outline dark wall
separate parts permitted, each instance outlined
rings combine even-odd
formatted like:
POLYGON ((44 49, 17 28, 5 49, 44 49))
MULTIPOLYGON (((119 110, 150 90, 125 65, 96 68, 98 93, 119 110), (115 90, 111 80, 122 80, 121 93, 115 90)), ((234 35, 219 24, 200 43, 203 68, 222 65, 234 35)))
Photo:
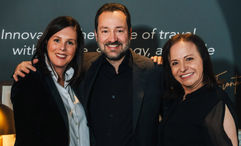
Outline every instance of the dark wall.
MULTIPOLYGON (((239 111, 241 100, 240 94, 241 60, 241 20, 240 22, 241 14, 241 2, 237 0, 231 0, 227 1, 221 0, 201 0, 197 1, 187 0, 142 0, 120 1, 115 0, 114 2, 118 2, 127 6, 131 14, 133 30, 133 38, 131 47, 135 52, 148 57, 155 55, 161 55, 163 45, 169 38, 177 33, 181 33, 192 32, 202 37, 205 41, 209 50, 216 74, 219 74, 218 78, 224 81, 223 87, 228 93, 239 111)), ((41 35, 41 33, 49 22, 54 18, 61 15, 70 15, 77 19, 81 25, 86 37, 85 51, 94 51, 98 50, 93 34, 94 30, 94 17, 97 10, 101 5, 110 1, 106 0, 52 0, 44 0, 38 1, 26 0, 16 1, 10 0, 8 1, 2 1, 0 7, 0 47, 1 51, 0 56, 0 66, 1 70, 0 81, 7 80, 11 80, 11 75, 16 65, 23 60, 30 60, 34 51, 36 42, 41 35)))

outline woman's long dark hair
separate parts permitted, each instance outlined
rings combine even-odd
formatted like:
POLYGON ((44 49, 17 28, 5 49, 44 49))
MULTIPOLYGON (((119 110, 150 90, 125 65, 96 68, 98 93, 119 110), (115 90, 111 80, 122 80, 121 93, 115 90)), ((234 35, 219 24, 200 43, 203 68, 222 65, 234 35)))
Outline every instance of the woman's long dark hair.
POLYGON ((170 48, 175 44, 180 41, 182 41, 191 42, 195 44, 203 62, 203 83, 209 87, 212 87, 217 84, 213 70, 212 65, 212 64, 207 48, 205 45, 204 41, 198 36, 193 34, 188 33, 186 34, 178 34, 174 36, 166 42, 163 48, 163 55, 162 53, 163 61, 163 65, 165 70, 165 74, 166 84, 167 93, 165 97, 175 98, 183 94, 184 92, 184 90, 179 82, 173 77, 171 69, 169 60, 170 54, 170 48))
POLYGON ((47 56, 47 45, 50 38, 56 33, 67 27, 72 27, 75 29, 77 36, 77 46, 75 54, 73 58, 66 68, 66 71, 69 67, 73 67, 74 71, 74 74, 71 80, 69 81, 72 86, 76 80, 79 78, 80 78, 82 70, 82 58, 83 53, 84 41, 83 35, 79 24, 75 19, 69 16, 60 16, 51 21, 48 25, 40 39, 38 41, 36 47, 36 51, 34 55, 33 56, 32 60, 36 58, 39 60, 38 67, 39 65, 40 70, 42 70, 45 74, 49 74, 49 70, 47 68, 45 61, 45 53, 47 56))

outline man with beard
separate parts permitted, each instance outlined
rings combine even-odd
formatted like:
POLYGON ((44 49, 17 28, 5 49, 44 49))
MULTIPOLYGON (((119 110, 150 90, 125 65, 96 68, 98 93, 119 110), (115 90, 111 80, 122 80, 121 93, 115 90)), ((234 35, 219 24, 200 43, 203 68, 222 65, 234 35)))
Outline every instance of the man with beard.
MULTIPOLYGON (((97 11, 95 19, 95 32, 96 40, 101 51, 101 54, 94 52, 85 54, 83 59, 85 76, 81 81, 78 88, 82 96, 81 100, 85 108, 89 125, 91 136, 91 143, 96 146, 153 146, 157 145, 158 133, 158 121, 160 110, 161 100, 161 96, 163 92, 162 79, 162 69, 154 65, 154 63, 148 58, 136 54, 129 48, 130 44, 132 30, 131 25, 130 15, 127 8, 124 5, 115 3, 106 3, 97 11)), ((27 67, 21 70, 19 66, 14 75, 14 78, 16 78, 17 73, 32 67, 27 67)))

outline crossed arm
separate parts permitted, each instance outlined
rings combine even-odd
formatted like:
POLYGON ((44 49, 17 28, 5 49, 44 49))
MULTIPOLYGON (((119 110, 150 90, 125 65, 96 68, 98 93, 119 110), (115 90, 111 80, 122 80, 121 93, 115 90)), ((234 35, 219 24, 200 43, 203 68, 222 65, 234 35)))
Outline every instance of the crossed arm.
MULTIPOLYGON (((34 59, 33 62, 33 64, 32 63, 31 61, 24 61, 19 64, 18 65, 15 70, 13 76, 13 77, 15 81, 18 81, 18 76, 23 77, 31 71, 29 70, 36 71, 36 69, 33 65, 34 64, 36 64, 38 61, 38 59, 34 59)), ((158 64, 162 64, 162 57, 160 56, 152 56, 151 58, 153 61, 154 62, 158 64)))

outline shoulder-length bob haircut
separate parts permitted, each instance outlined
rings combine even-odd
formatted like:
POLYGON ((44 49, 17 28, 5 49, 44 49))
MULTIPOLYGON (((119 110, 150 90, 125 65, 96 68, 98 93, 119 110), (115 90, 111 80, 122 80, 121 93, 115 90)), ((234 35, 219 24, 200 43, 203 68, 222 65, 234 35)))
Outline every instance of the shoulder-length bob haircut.
POLYGON ((52 20, 48 25, 40 39, 38 41, 36 47, 36 51, 34 55, 33 56, 32 60, 36 58, 39 60, 39 66, 42 71, 47 74, 49 73, 49 72, 45 63, 45 53, 47 56, 47 45, 50 38, 56 33, 67 27, 72 27, 75 29, 77 36, 77 46, 75 54, 72 60, 68 65, 66 69, 66 71, 69 67, 73 67, 74 71, 75 71, 73 76, 71 80, 70 81, 71 85, 80 75, 82 70, 82 57, 83 53, 84 41, 83 35, 79 24, 75 19, 69 16, 61 16, 52 20))
POLYGON ((163 65, 165 69, 166 73, 165 73, 167 81, 167 88, 171 89, 180 88, 180 85, 174 78, 171 71, 170 62, 169 57, 170 59, 170 48, 176 43, 180 41, 183 41, 190 42, 194 43, 201 57, 203 64, 203 83, 208 85, 208 87, 212 87, 216 84, 217 84, 213 70, 212 64, 207 48, 205 45, 204 41, 198 36, 190 33, 185 33, 187 34, 178 34, 174 36, 166 42, 163 48, 163 55, 162 53, 163 61, 163 65))

